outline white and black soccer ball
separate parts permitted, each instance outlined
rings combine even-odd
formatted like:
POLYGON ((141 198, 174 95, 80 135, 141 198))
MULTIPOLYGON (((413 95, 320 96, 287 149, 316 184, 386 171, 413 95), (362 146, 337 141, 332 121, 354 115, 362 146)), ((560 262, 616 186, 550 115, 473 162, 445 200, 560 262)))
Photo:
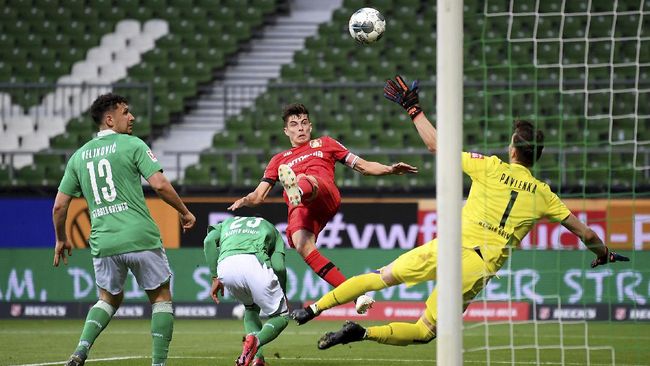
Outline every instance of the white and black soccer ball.
POLYGON ((385 30, 386 23, 383 15, 377 9, 365 7, 358 10, 350 17, 349 24, 349 33, 358 43, 365 44, 369 44, 375 42, 381 38, 385 30))

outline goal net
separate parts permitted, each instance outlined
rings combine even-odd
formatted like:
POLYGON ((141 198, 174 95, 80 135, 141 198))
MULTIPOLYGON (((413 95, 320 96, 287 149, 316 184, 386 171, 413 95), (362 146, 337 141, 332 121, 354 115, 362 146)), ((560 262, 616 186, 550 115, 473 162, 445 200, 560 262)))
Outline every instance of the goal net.
POLYGON ((650 173, 650 1, 578 0, 465 0, 465 81, 464 122, 465 148, 496 155, 507 161, 506 145, 510 138, 513 119, 531 119, 545 134, 544 154, 532 171, 535 176, 547 182, 576 215, 591 226, 612 249, 625 252, 632 262, 589 269, 593 254, 558 224, 541 222, 531 233, 465 314, 479 322, 465 324, 464 358, 466 362, 490 364, 634 364, 648 362, 616 351, 612 339, 625 336, 620 320, 637 321, 644 317, 639 310, 647 306, 649 273, 639 265, 650 238, 650 206, 648 202, 650 173), (496 312, 489 303, 501 300, 505 309, 497 322, 486 320, 496 312), (521 302, 532 303, 530 320, 523 320, 521 302), (593 337, 594 326, 609 337, 593 337))

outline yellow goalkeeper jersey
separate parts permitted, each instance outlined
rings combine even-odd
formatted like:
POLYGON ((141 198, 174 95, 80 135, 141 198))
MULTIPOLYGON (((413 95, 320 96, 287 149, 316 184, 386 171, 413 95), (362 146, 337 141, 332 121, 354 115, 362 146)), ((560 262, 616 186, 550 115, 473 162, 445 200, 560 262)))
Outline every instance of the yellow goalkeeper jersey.
POLYGON ((543 217, 555 222, 564 220, 570 215, 570 211, 547 184, 535 178, 525 166, 518 164, 509 164, 494 156, 487 157, 476 153, 462 152, 462 170, 472 178, 472 185, 465 205, 462 211, 462 232, 463 248, 478 248, 486 261, 496 264, 498 269, 508 255, 508 247, 515 247, 528 233, 536 222, 543 217))

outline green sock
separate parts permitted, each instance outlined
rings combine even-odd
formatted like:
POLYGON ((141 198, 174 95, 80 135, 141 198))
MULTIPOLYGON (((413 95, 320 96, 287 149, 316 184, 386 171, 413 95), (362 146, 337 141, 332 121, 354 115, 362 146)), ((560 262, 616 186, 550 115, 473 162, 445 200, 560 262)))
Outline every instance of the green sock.
POLYGON ((167 358, 170 343, 172 338, 173 330, 173 324, 174 320, 172 302, 170 301, 156 302, 152 306, 151 332, 152 336, 152 365, 161 366, 165 365, 167 358))
POLYGON ((284 316, 276 316, 269 319, 264 325, 261 330, 257 335, 261 345, 267 344, 273 340, 285 329, 288 324, 288 318, 284 316))
MULTIPOLYGON (((259 316, 260 308, 254 304, 250 306, 247 306, 244 315, 244 326, 246 334, 255 333, 259 332, 262 328, 262 324, 261 320, 259 316)), ((255 357, 263 359, 263 351, 262 347, 259 347, 255 357)))
POLYGON ((74 353, 87 355, 91 347, 95 340, 103 330, 107 326, 115 312, 114 307, 102 300, 99 300, 90 310, 87 315, 83 330, 77 347, 74 353))

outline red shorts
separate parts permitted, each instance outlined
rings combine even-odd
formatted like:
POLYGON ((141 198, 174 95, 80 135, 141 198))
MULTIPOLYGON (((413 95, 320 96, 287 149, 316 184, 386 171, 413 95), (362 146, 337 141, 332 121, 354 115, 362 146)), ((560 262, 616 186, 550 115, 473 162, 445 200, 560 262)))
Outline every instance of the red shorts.
POLYGON ((340 194, 334 182, 314 176, 318 183, 318 190, 316 198, 310 202, 296 206, 289 205, 288 212, 288 225, 286 231, 287 239, 291 247, 295 247, 291 238, 293 233, 302 229, 306 230, 314 234, 316 238, 328 222, 332 219, 339 209, 341 201, 340 194))

